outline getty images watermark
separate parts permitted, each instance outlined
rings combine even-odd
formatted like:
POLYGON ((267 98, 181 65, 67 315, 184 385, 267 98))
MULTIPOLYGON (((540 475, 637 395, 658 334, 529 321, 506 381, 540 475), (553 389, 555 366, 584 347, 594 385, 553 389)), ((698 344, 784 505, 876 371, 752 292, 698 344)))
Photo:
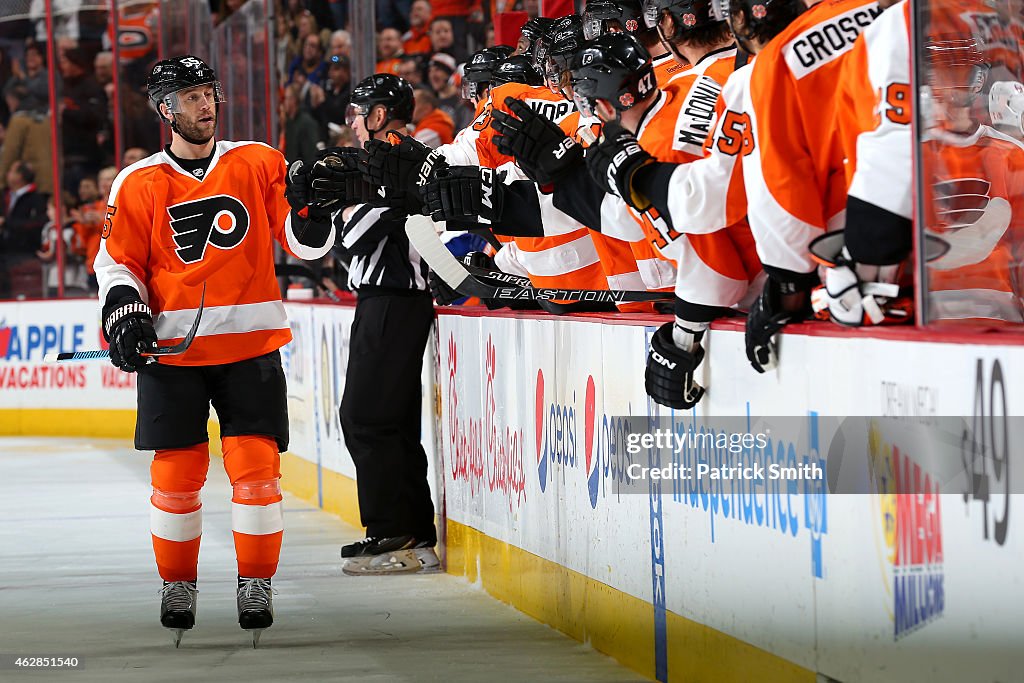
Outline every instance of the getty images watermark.
MULTIPOLYGON (((634 461, 626 467, 626 476, 633 481, 657 480, 764 481, 823 481, 826 471, 816 462, 760 462, 756 459, 747 460, 727 458, 724 462, 695 461, 672 458, 666 463, 655 466, 634 461)), ((657 428, 648 432, 630 433, 626 436, 626 452, 634 456, 646 451, 673 454, 707 452, 725 453, 735 456, 756 451, 764 452, 771 444, 770 430, 759 432, 696 431, 691 429, 680 433, 668 428, 657 428)))

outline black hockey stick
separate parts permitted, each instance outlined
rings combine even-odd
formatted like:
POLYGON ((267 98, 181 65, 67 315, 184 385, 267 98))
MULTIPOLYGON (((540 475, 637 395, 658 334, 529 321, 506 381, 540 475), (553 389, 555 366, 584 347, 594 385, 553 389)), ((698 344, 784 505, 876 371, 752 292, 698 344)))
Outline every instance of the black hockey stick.
POLYGON ((672 300, 674 293, 641 291, 537 288, 512 284, 505 286, 489 284, 479 279, 454 257, 440 239, 430 218, 422 215, 413 215, 406 220, 406 233, 411 243, 441 279, 458 292, 467 296, 475 296, 482 299, 586 301, 593 302, 639 302, 672 300))
MULTIPOLYGON (((164 356, 181 355, 190 347, 198 330, 204 307, 206 285, 204 284, 198 311, 190 329, 181 342, 171 346, 159 346, 154 350, 140 354, 148 358, 147 363, 157 362, 159 357, 164 356)), ((59 362, 109 359, 109 350, 92 350, 90 351, 51 353, 44 355, 44 362, 59 362)))

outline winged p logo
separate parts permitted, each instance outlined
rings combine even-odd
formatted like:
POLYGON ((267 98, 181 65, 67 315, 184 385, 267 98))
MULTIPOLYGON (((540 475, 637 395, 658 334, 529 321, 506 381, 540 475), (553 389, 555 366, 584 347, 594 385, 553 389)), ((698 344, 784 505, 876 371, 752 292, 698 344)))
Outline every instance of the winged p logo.
POLYGON ((208 244, 223 250, 231 249, 239 245, 247 233, 250 220, 245 206, 236 198, 226 195, 218 195, 174 205, 167 208, 174 241, 177 246, 176 253, 183 263, 191 264, 202 260, 208 244))

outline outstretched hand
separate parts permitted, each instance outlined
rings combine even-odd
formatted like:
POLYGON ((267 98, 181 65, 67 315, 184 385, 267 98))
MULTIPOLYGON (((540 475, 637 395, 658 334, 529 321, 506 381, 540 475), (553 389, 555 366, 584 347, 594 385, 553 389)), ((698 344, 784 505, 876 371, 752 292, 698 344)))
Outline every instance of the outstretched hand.
POLYGON ((583 159, 583 147, 570 137, 555 123, 535 112, 528 104, 509 96, 504 102, 510 113, 495 109, 492 113, 491 127, 499 134, 493 139, 500 152, 514 158, 522 170, 538 184, 549 185, 565 177, 581 164, 583 159))

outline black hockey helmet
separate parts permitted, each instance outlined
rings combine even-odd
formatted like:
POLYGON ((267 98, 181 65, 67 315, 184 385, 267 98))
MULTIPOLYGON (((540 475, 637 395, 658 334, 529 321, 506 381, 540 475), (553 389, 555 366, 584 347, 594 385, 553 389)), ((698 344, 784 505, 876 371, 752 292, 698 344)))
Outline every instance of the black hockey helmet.
POLYGON ((726 0, 644 0, 645 4, 643 13, 645 24, 648 28, 656 28, 663 41, 667 43, 673 41, 686 39, 688 35, 700 29, 708 27, 726 20, 728 9, 726 0), (666 13, 673 19, 674 29, 671 35, 665 34, 661 26, 661 19, 666 13))
MULTIPOLYGON (((349 107, 346 114, 346 124, 352 126, 358 116, 366 116, 370 114, 374 106, 380 105, 386 108, 386 122, 395 121, 411 122, 415 101, 413 89, 406 80, 394 74, 379 73, 368 77, 359 82, 352 91, 349 107)), ((370 133, 374 134, 383 128, 374 131, 367 128, 370 133)))
POLYGON ((792 21, 806 10, 807 6, 803 0, 718 0, 725 3, 725 10, 733 35, 746 52, 753 54, 749 41, 753 39, 766 43, 788 26, 792 21))
POLYGON ((568 15, 557 20, 542 40, 538 48, 541 64, 548 87, 554 92, 567 96, 563 89, 568 83, 568 79, 562 76, 568 72, 572 57, 585 45, 583 21, 578 15, 568 15))
POLYGON ((527 21, 522 28, 520 38, 514 54, 526 56, 532 60, 536 60, 536 53, 538 42, 547 32, 553 24, 555 20, 550 18, 542 17, 536 17, 527 21))
POLYGON ((534 86, 540 86, 544 84, 544 79, 540 72, 534 67, 531 60, 524 55, 514 55, 502 61, 494 70, 491 82, 493 88, 508 83, 519 83, 534 86))
POLYGON ((172 114, 182 112, 181 104, 176 95, 180 91, 202 85, 212 84, 214 89, 215 102, 225 102, 223 89, 213 69, 202 60, 192 55, 182 55, 159 61, 154 65, 147 78, 147 90, 149 98, 159 113, 159 104, 164 104, 172 114))
POLYGON ((637 39, 628 33, 610 33, 599 37, 589 43, 574 56, 570 68, 574 99, 581 114, 587 117, 595 116, 595 105, 597 100, 607 100, 617 111, 625 111, 640 103, 657 90, 651 55, 637 39))
POLYGON ((489 86, 493 76, 493 71, 502 60, 510 56, 513 49, 507 46, 494 46, 496 47, 485 48, 473 54, 465 65, 462 81, 462 96, 466 99, 474 99, 482 96, 489 86))
POLYGON ((606 33, 615 31, 635 33, 645 29, 642 16, 641 0, 589 0, 582 15, 582 19, 585 38, 591 40, 606 33))

